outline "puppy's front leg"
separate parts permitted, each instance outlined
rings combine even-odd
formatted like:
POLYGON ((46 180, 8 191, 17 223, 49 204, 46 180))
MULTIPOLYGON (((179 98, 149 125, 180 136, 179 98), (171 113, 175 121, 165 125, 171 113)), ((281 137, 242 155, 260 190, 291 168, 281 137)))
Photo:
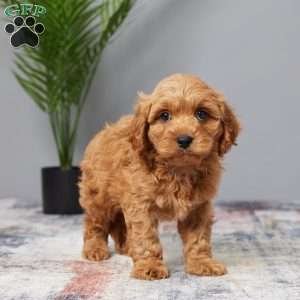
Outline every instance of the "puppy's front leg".
POLYGON ((129 255, 132 257, 134 265, 131 274, 132 277, 139 279, 153 280, 158 279, 167 278, 169 274, 168 270, 162 259, 162 248, 159 241, 158 234, 158 221, 152 218, 147 208, 143 207, 139 203, 138 207, 131 207, 124 210, 125 218, 127 226, 129 238, 129 255))
POLYGON ((191 274, 203 276, 219 276, 227 273, 226 267, 221 263, 212 258, 211 243, 210 239, 211 235, 212 220, 213 216, 212 211, 212 206, 210 202, 208 202, 195 210, 183 221, 178 222, 178 230, 182 238, 184 247, 185 267, 186 272, 191 274))

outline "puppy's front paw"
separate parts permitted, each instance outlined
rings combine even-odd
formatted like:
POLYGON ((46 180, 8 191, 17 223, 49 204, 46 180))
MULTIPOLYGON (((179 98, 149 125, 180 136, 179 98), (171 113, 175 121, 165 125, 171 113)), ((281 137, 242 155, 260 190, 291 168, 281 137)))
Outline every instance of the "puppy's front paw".
POLYGON ((96 261, 100 261, 106 259, 110 257, 109 251, 106 242, 99 239, 93 238, 88 240, 87 239, 84 243, 83 252, 83 257, 89 260, 96 261))
POLYGON ((225 266, 221 263, 215 260, 209 258, 207 259, 197 259, 189 260, 186 265, 186 272, 194 275, 203 276, 219 276, 223 275, 227 273, 227 270, 225 266))
POLYGON ((139 279, 150 280, 154 280, 163 279, 169 277, 169 272, 164 262, 158 259, 148 259, 146 260, 140 260, 135 262, 131 275, 133 277, 139 279))

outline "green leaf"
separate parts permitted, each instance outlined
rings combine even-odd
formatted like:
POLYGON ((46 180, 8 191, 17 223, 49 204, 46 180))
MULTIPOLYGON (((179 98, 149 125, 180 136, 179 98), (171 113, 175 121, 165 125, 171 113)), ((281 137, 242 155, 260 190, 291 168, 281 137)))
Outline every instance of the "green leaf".
MULTIPOLYGON (((15 53, 15 68, 14 75, 19 83, 40 109, 49 114, 49 118, 61 166, 71 166, 78 126, 82 109, 85 102, 103 50, 111 37, 115 33, 127 16, 135 0, 104 0, 99 4, 93 0, 34 0, 30 3, 46 6, 47 14, 37 20, 45 25, 45 31, 40 37, 40 42, 38 48, 22 47, 15 53)), ((11 4, 23 3, 23 1, 0 0, 0 6, 4 7, 11 4)))
POLYGON ((46 112, 47 110, 47 101, 44 97, 40 92, 39 88, 32 82, 24 79, 16 73, 14 75, 19 83, 33 99, 40 109, 46 112))

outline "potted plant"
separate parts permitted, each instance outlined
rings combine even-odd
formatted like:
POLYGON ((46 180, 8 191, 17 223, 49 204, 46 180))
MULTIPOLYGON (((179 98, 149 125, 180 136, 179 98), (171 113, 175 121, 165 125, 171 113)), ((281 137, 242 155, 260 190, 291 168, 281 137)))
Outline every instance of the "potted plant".
MULTIPOLYGON (((128 14, 133 4, 133 0, 106 0, 99 3, 93 0, 38 0, 37 4, 46 8, 47 13, 39 18, 39 22, 43 24, 45 29, 38 46, 34 48, 26 46, 19 48, 15 53, 15 66, 14 75, 19 83, 42 111, 48 114, 50 126, 52 130, 60 165, 56 167, 48 167, 42 168, 42 183, 43 209, 44 213, 68 214, 81 212, 77 184, 80 174, 79 168, 73 165, 73 158, 80 116, 99 62, 101 54, 110 38, 122 23, 128 14)), ((14 4, 21 5, 23 1, 0 0, 2 7, 14 4)))

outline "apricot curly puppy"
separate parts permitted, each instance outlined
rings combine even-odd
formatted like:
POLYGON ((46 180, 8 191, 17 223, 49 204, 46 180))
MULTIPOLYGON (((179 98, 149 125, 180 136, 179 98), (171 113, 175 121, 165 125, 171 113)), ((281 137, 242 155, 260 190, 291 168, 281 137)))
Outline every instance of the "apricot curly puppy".
POLYGON ((108 234, 112 236, 117 252, 130 255, 134 263, 131 275, 136 278, 151 280, 165 278, 170 275, 164 262, 158 234, 158 221, 176 219, 184 247, 185 269, 187 273, 209 276, 226 274, 226 269, 224 265, 212 258, 212 253, 210 237, 213 218, 212 200, 216 194, 222 170, 221 162, 223 156, 235 142, 240 129, 239 122, 222 96, 199 79, 191 75, 175 74, 161 81, 150 95, 140 94, 134 115, 124 117, 116 123, 108 126, 97 135, 88 146, 81 165, 82 175, 80 186, 81 204, 85 211, 85 226, 83 256, 90 260, 100 261, 109 257, 109 252, 107 244, 108 234))

